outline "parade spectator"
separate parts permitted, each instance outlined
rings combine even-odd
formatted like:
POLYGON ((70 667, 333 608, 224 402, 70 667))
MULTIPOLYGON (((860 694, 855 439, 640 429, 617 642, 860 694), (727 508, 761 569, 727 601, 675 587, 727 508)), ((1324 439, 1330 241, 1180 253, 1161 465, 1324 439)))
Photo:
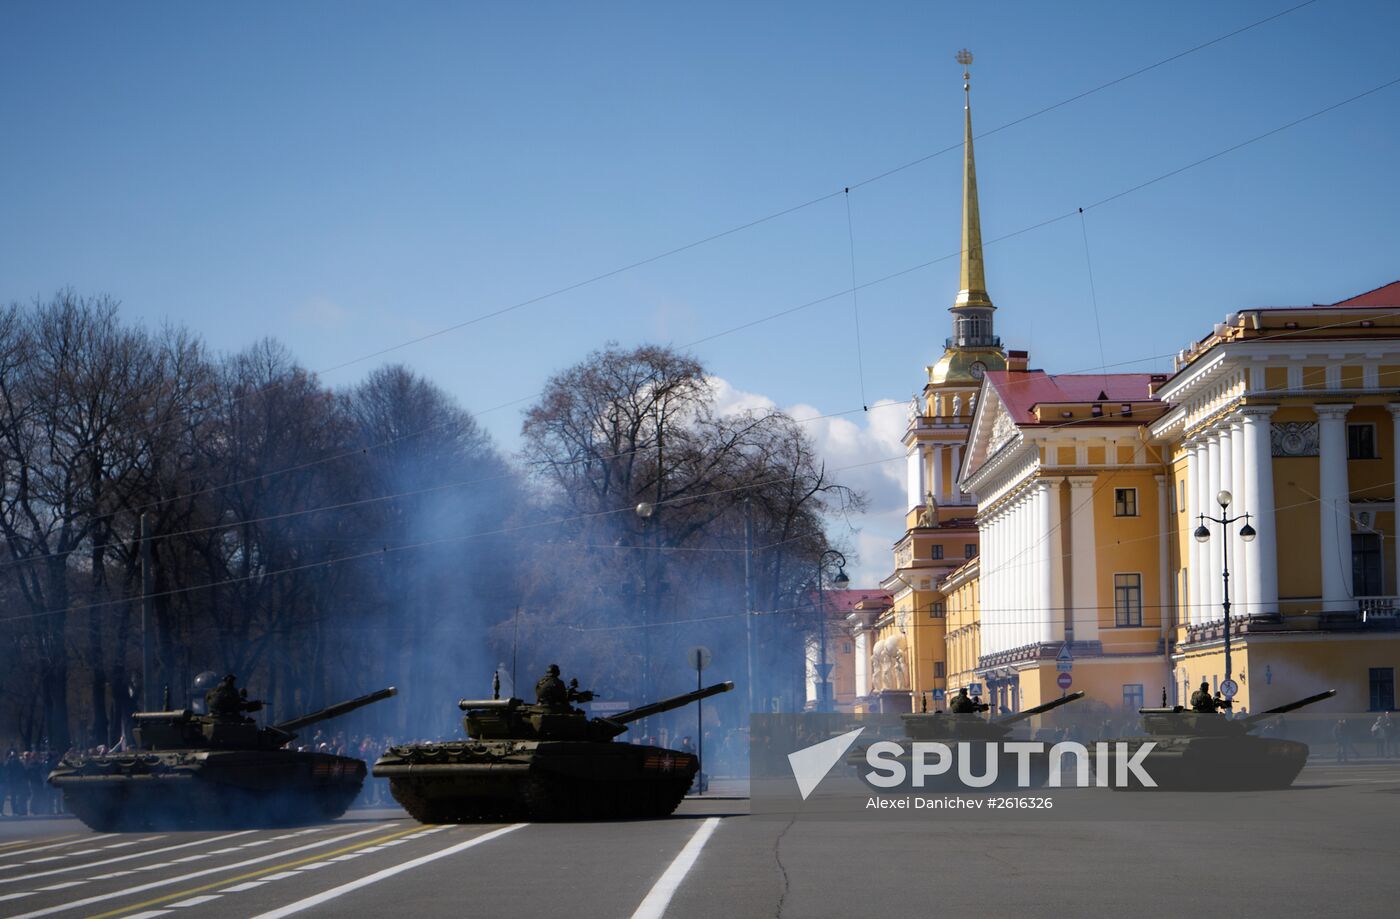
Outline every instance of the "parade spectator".
POLYGON ((1349 736, 1349 725, 1347 719, 1339 719, 1333 727, 1333 736, 1336 746, 1336 762, 1345 763, 1349 761, 1354 752, 1349 736))
POLYGON ((1381 714, 1372 725, 1370 731, 1375 747, 1375 755, 1380 758, 1387 758, 1390 754, 1391 744, 1395 737, 1395 726, 1391 718, 1391 714, 1387 711, 1381 714))

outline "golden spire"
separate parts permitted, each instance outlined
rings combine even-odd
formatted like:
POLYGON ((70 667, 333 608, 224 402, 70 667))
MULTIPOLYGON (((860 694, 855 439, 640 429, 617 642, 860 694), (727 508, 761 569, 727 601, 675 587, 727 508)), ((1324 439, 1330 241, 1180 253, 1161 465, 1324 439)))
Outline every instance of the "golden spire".
POLYGON ((960 276, 960 289, 953 308, 970 306, 993 307, 986 289, 973 146, 973 139, 970 109, 970 73, 968 69, 974 58, 966 48, 957 53, 955 60, 964 67, 965 121, 962 241, 960 276))

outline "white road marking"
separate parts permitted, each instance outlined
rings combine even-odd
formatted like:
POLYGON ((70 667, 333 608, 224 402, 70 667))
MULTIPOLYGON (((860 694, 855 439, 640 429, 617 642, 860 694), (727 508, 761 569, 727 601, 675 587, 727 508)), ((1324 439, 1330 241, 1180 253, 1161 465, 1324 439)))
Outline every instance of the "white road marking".
POLYGON ((72 881, 64 882, 45 887, 39 888, 40 891, 54 891, 79 886, 86 882, 82 880, 72 881))
POLYGON ((150 910, 126 917, 126 919, 152 919, 159 916, 167 915, 170 910, 150 910))
POLYGON ((330 863, 327 861, 323 861, 319 862, 315 862, 296 869, 299 872, 309 871, 328 867, 330 863))
POLYGON ((198 896, 174 903, 168 905, 172 908, 181 908, 197 906, 221 898, 218 894, 198 896))
POLYGON ((297 876, 299 872, 292 870, 263 876, 261 880, 268 881, 272 881, 284 879, 297 876))
POLYGON ((721 817, 712 817, 705 820, 656 882, 632 916, 632 919, 660 919, 664 914, 674 894, 699 857, 701 851, 719 824, 721 817))
POLYGON ((0 858, 4 858, 17 855, 23 856, 40 851, 44 851, 76 845, 85 845, 100 839, 111 838, 114 834, 101 834, 63 842, 5 852, 0 852, 0 858))
POLYGON ((262 886, 267 882, 259 880, 260 881, 253 881, 245 882, 221 889, 219 893, 231 893, 244 891, 262 886))
POLYGON ((158 880, 128 888, 65 903, 13 917, 11 919, 32 919, 142 892, 164 886, 181 883, 188 880, 217 873, 228 872, 248 866, 278 859, 305 851, 330 845, 352 838, 381 831, 397 824, 391 822, 378 825, 284 850, 229 864, 212 867, 185 874, 158 880))
MULTIPOLYGON (((254 919, 281 919, 337 898, 345 894, 419 866, 457 853, 495 839, 528 825, 524 824, 514 824, 484 834, 445 849, 401 863, 272 911, 261 914, 254 919)), ((419 835, 427 835, 429 831, 419 835)))

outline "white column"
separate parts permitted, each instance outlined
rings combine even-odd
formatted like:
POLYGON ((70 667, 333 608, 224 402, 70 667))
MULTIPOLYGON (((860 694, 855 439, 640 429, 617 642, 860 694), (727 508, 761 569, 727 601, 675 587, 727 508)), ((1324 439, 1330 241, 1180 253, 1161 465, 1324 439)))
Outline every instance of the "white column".
POLYGON ((1347 467, 1346 416, 1352 405, 1315 405, 1319 423, 1319 504, 1323 609, 1327 611, 1343 611, 1351 608, 1351 586, 1350 505, 1347 467))
POLYGON ((1015 566, 1016 592, 1016 614, 1014 620, 1016 624, 1016 648, 1025 644, 1029 629, 1032 592, 1028 588, 1035 577, 1035 553, 1029 552, 1030 544, 1027 538, 1029 528, 1025 518, 1029 516, 1028 496, 1024 491, 1016 500, 1016 544, 1013 550, 1017 559, 1011 564, 1015 566))
MULTIPOLYGON (((990 648, 1001 648, 1001 637, 999 631, 1000 615, 999 611, 1005 604, 1005 596, 1003 588, 1003 577, 1004 554, 1002 550, 1002 511, 998 510, 992 520, 989 540, 993 550, 993 554, 990 573, 994 592, 990 602, 989 615, 985 617, 986 625, 984 632, 983 654, 990 648)), ((987 600, 985 594, 982 598, 985 604, 987 600)))
POLYGON ((947 503, 945 493, 946 487, 942 470, 942 447, 938 445, 931 445, 929 449, 931 470, 930 487, 936 501, 940 504, 947 503))
MULTIPOLYGON (((1222 509, 1218 502, 1213 500, 1214 516, 1223 518, 1241 512, 1240 504, 1233 494, 1233 441, 1231 428, 1228 422, 1222 422, 1218 436, 1220 447, 1220 481, 1219 490, 1232 492, 1232 503, 1226 508, 1222 509)), ((1228 550, 1228 564, 1233 568, 1239 556, 1233 534, 1240 526, 1222 526, 1212 524, 1211 529, 1211 539, 1208 544, 1216 558, 1220 557, 1222 540, 1228 550)), ((1231 569, 1230 597, 1232 605, 1232 611, 1237 598, 1239 584, 1235 571, 1231 569)), ((1223 617, 1223 606, 1225 582, 1221 576, 1221 607, 1218 615, 1223 617)), ((1225 559, 1220 559, 1222 575, 1225 570, 1225 559)))
POLYGON ((908 509, 912 510, 922 504, 926 488, 924 478, 924 463, 921 445, 916 443, 909 446, 907 456, 907 469, 906 473, 908 509))
MULTIPOLYGON (((1245 522, 1240 520, 1229 528, 1230 539, 1231 587, 1232 610, 1235 614, 1246 618, 1255 611, 1248 577, 1249 554, 1246 548, 1247 544, 1240 538, 1239 533, 1245 522)), ((1231 438, 1231 489, 1234 499, 1231 506, 1231 516, 1239 516, 1247 513, 1254 514, 1248 487, 1248 478, 1245 473, 1245 449, 1242 418, 1237 415, 1230 420, 1231 438)))
POLYGON ((1187 571, 1187 596, 1181 599, 1184 604, 1181 621, 1187 624, 1195 624, 1203 604, 1201 587, 1202 581, 1202 566, 1200 560, 1200 545, 1191 535, 1198 524, 1200 509, 1200 483, 1204 468, 1201 459, 1202 448, 1199 441, 1193 440, 1185 444, 1187 463, 1186 513, 1188 517, 1185 524, 1187 552, 1184 561, 1187 571))
POLYGON ((1098 639, 1099 606, 1097 584, 1097 563, 1093 501, 1095 476, 1074 476, 1069 478, 1070 488, 1069 494, 1071 539, 1072 598, 1074 635, 1076 641, 1093 641, 1098 639))
POLYGON ((958 485, 963 445, 955 443, 951 449, 951 467, 948 479, 949 502, 955 504, 963 504, 966 499, 962 494, 958 485))
POLYGON ((1277 406, 1249 406, 1240 409, 1244 434, 1244 477, 1246 493, 1251 504, 1252 523, 1257 533, 1256 540, 1245 544, 1247 591, 1253 613, 1278 613, 1277 543, 1273 489, 1272 444, 1270 420, 1277 406))
POLYGON ((862 629, 854 636, 854 661, 855 693, 856 697, 863 697, 869 694, 869 680, 868 657, 869 633, 866 629, 862 629))
POLYGON ((1058 519, 1058 489, 1055 481, 1042 478, 1036 482, 1037 536, 1038 543, 1037 583, 1039 596, 1036 631, 1032 641, 1049 643, 1055 640, 1055 619, 1060 612, 1054 597, 1054 565, 1056 554, 1054 550, 1055 537, 1059 535, 1055 525, 1058 519))
POLYGON ((1033 486, 1022 498, 1021 524, 1021 583, 1024 600, 1019 618, 1021 623, 1021 646, 1032 644, 1038 639, 1037 621, 1042 604, 1039 587, 1040 583, 1039 546, 1037 518, 1036 492, 1033 486))
POLYGON ((1391 403, 1388 407, 1392 416, 1393 440, 1392 438, 1393 470, 1392 480, 1395 484, 1392 488, 1395 510, 1394 519, 1396 523, 1392 538, 1393 551, 1396 555, 1395 562, 1396 581, 1392 586, 1391 594, 1400 595, 1400 404, 1391 403))
POLYGON ((1168 523, 1168 477, 1164 475, 1156 475, 1159 537, 1157 541, 1158 547, 1158 585, 1159 589, 1158 608, 1160 631, 1165 636, 1169 633, 1171 586, 1175 574, 1169 571, 1168 535, 1170 531, 1168 523))
MULTIPOLYGON (((1202 622, 1209 622, 1222 618, 1223 585, 1221 580, 1222 570, 1220 555, 1218 525, 1209 522, 1205 525, 1211 532, 1211 539, 1202 545, 1207 580, 1203 587, 1208 590, 1207 606, 1202 610, 1202 622)), ((1219 516, 1219 506, 1215 498, 1220 490, 1220 473, 1221 469, 1220 442, 1218 432, 1210 432, 1207 442, 1207 464, 1208 486, 1202 500, 1203 511, 1208 516, 1219 516)))

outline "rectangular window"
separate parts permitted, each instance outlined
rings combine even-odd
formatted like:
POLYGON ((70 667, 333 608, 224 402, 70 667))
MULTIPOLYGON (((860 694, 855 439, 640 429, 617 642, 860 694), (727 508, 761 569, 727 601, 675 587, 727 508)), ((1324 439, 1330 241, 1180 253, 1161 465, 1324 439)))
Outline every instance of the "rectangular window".
POLYGON ((1115 516, 1138 516, 1137 493, 1137 488, 1117 488, 1115 492, 1115 516))
POLYGON ((1395 709, 1395 685, 1394 668, 1383 668, 1369 668, 1370 710, 1375 711, 1390 711, 1395 709))
POLYGON ((1176 510, 1180 513, 1187 513, 1188 507, 1186 497, 1186 480, 1182 479, 1178 481, 1177 496, 1177 505, 1176 510))
POLYGON ((977 556, 977 544, 973 544, 969 543, 964 545, 964 559, 971 559, 977 556))
POLYGON ((934 601, 930 610, 930 618, 940 619, 945 617, 946 613, 946 608, 945 601, 934 601))
POLYGON ((1114 574, 1115 608, 1115 627, 1142 627, 1142 599, 1141 574, 1114 574))
POLYGON ((843 643, 841 650, 842 654, 851 654, 853 649, 851 643, 843 643))
POLYGON ((946 674, 945 671, 945 662, 941 661, 934 662, 934 674, 935 678, 944 678, 946 674))
POLYGON ((931 551, 931 558, 937 560, 944 558, 944 549, 942 545, 933 545, 931 551))
POLYGON ((1144 706, 1144 689, 1142 684, 1124 684, 1122 687, 1122 696, 1124 708, 1135 713, 1144 706))
POLYGON ((1357 597, 1378 596, 1384 594, 1384 567, 1382 559, 1381 540, 1380 535, 1373 533, 1353 533, 1351 537, 1353 566, 1353 586, 1352 595, 1357 597))
POLYGON ((1375 425, 1370 423, 1356 423, 1347 425, 1348 443, 1348 459, 1370 459, 1377 458, 1375 443, 1375 425))

